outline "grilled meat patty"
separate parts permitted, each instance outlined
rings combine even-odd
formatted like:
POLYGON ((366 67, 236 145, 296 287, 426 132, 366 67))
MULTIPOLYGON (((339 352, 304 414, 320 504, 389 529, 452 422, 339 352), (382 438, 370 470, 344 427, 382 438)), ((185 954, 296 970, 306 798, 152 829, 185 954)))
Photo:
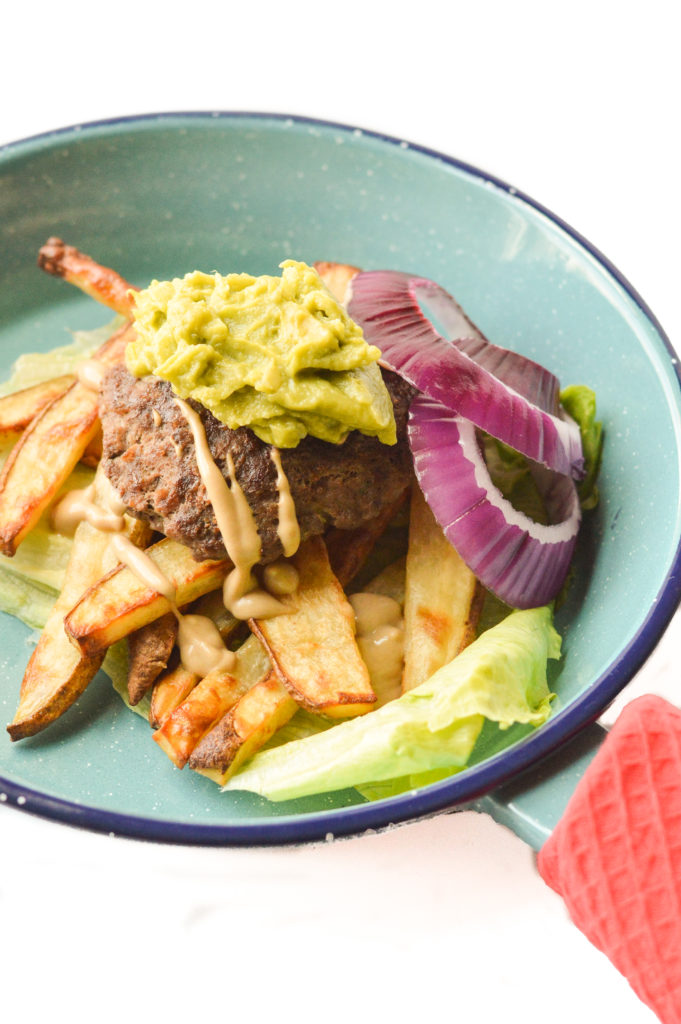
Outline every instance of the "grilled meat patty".
MULTIPOLYGON (((170 385, 155 377, 134 378, 123 365, 109 370, 102 387, 103 469, 132 515, 149 522, 153 528, 189 547, 198 560, 227 556, 215 517, 199 474, 191 430, 175 401, 170 385)), ((415 390, 392 371, 382 370, 395 409, 398 443, 391 447, 355 431, 339 446, 307 436, 294 449, 281 449, 281 461, 295 504, 302 539, 323 533, 330 526, 348 530, 366 523, 396 501, 409 483, 412 467, 406 436, 407 412, 415 390)), ((262 544, 261 563, 268 563, 283 553, 277 534, 278 514, 277 472, 270 456, 271 448, 247 428, 229 429, 198 403, 190 402, 201 418, 213 458, 227 479, 227 453, 232 457, 236 475, 255 518, 262 544)))

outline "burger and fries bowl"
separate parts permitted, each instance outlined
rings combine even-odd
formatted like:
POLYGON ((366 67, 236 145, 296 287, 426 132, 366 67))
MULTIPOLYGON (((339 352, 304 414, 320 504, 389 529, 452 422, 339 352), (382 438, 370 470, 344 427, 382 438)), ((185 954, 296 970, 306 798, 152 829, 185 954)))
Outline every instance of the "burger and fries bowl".
POLYGON ((517 191, 453 160, 395 140, 336 125, 273 115, 162 115, 84 126, 14 144, 0 151, 0 212, 3 236, 0 299, 3 376, 11 382, 0 401, 0 433, 6 458, 0 485, 0 537, 3 578, 11 589, 14 615, 2 615, 4 663, 1 692, 9 734, 0 745, 0 787, 9 801, 58 820, 144 838, 204 843, 283 843, 355 833, 470 803, 540 760, 594 720, 636 672, 657 642, 678 604, 680 410, 677 370, 662 330, 625 280, 574 231, 517 191), (228 613, 219 596, 233 565, 227 557, 196 558, 188 546, 124 511, 115 530, 151 558, 173 589, 174 602, 118 559, 106 531, 83 521, 72 540, 54 534, 51 516, 68 488, 85 488, 106 507, 109 492, 102 452, 100 392, 86 380, 82 365, 120 366, 134 334, 134 291, 194 271, 275 275, 285 259, 313 264, 338 303, 345 303, 357 271, 399 270, 447 289, 489 340, 545 367, 565 386, 583 384, 594 390, 605 437, 596 504, 584 512, 568 579, 554 610, 563 653, 549 653, 548 678, 531 711, 504 730, 467 722, 474 735, 464 771, 411 767, 402 786, 372 776, 348 785, 337 741, 338 786, 290 799, 269 799, 234 785, 260 750, 281 751, 307 734, 342 737, 350 722, 368 723, 399 695, 371 684, 354 623, 358 591, 399 607, 408 666, 405 693, 417 688, 484 636, 497 607, 445 537, 416 483, 388 496, 379 511, 352 529, 331 527, 305 539, 290 559, 299 582, 294 593, 280 593, 286 614, 245 620, 228 613), (188 670, 178 656, 175 609, 208 617, 237 661, 202 674, 188 670))

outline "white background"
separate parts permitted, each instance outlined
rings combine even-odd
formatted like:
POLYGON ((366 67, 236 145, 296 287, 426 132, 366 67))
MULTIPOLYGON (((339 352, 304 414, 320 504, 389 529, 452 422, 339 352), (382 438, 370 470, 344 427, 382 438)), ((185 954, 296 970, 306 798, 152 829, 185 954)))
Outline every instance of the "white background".
MULTIPOLYGON (((531 1024, 616 1019, 627 1024, 649 1024, 654 1019, 608 962, 571 925, 561 902, 538 878, 530 849, 490 819, 467 812, 330 845, 282 850, 205 850, 138 843, 81 832, 0 807, 0 966, 4 1019, 16 1004, 29 1022, 64 1007, 73 1021, 130 1018, 245 1020, 493 1020, 499 1015, 531 1024)), ((612 3, 453 2, 312 4, 262 0, 248 4, 90 4, 16 5, 3 13, 0 73, 0 143, 76 122, 160 110, 245 109, 305 114, 374 129, 450 153, 508 181, 559 214, 608 256, 645 298, 673 340, 679 338, 679 60, 672 2, 612 3)), ((677 665, 681 622, 677 619, 644 672, 617 705, 634 692, 656 691, 678 701, 677 665)))

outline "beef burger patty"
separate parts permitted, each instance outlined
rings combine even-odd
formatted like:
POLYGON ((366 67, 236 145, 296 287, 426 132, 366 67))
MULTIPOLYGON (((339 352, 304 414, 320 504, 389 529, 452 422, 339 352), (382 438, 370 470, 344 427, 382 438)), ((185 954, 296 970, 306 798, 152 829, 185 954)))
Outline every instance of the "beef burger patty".
MULTIPOLYGON (((123 365, 110 370, 104 380, 100 402, 103 433, 103 469, 132 515, 149 522, 154 529, 190 548, 197 559, 224 558, 226 553, 217 523, 198 470, 192 432, 176 402, 169 384, 154 377, 134 378, 123 365)), ((351 529, 363 525, 396 501, 410 482, 412 465, 406 437, 407 412, 415 390, 390 370, 381 371, 394 405, 398 443, 392 447, 355 431, 339 446, 307 436, 294 449, 281 449, 281 461, 295 504, 302 540, 332 527, 351 529)), ((255 518, 262 544, 261 563, 266 564, 283 554, 277 534, 278 512, 277 470, 270 456, 271 448, 247 428, 229 429, 198 403, 189 401, 201 418, 213 458, 227 480, 227 453, 232 457, 236 475, 255 518)))

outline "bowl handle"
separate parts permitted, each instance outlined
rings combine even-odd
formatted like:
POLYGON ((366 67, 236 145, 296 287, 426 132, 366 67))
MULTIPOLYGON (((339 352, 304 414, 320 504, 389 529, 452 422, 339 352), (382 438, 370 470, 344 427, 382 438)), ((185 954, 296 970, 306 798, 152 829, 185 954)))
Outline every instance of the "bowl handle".
POLYGON ((522 792, 520 779, 477 805, 513 828, 539 850, 537 862, 540 875, 564 900, 574 923, 628 980, 640 999, 656 1013, 663 1024, 681 1024, 681 711, 659 697, 645 695, 626 705, 609 734, 594 725, 534 772, 524 773, 530 785, 522 792), (555 795, 550 807, 549 792, 555 795))

